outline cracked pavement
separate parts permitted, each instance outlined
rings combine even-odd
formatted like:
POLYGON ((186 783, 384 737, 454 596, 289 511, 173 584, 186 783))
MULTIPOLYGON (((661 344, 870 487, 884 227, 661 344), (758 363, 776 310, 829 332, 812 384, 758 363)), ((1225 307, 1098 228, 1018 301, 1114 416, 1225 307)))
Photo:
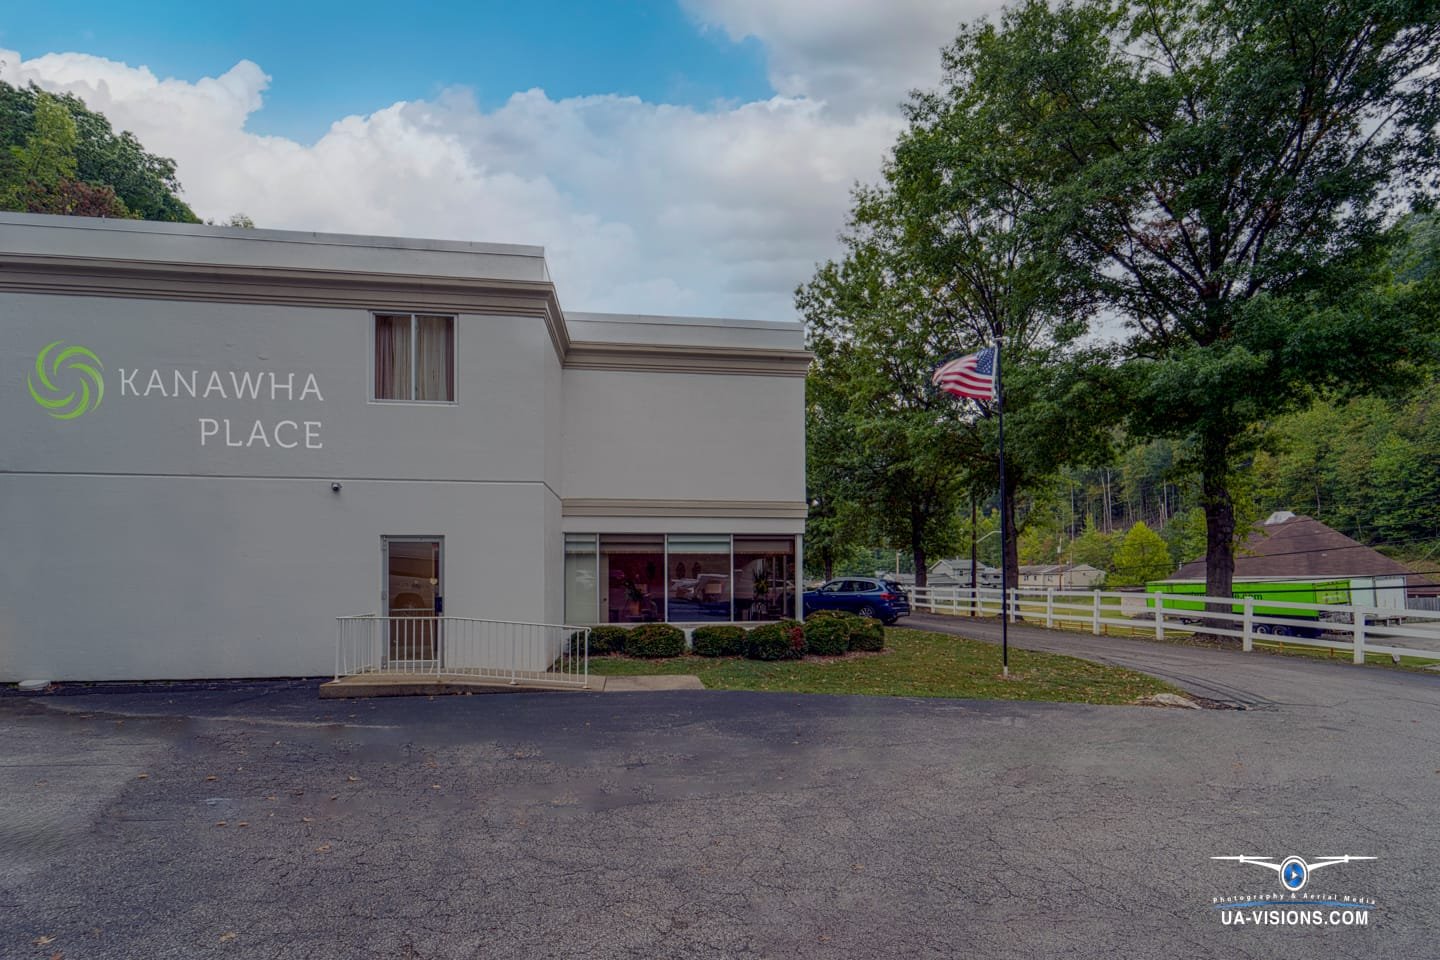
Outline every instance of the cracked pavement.
POLYGON ((0 697, 0 957, 79 958, 818 957, 1435 957, 1440 884, 1429 867, 1440 850, 1440 677, 1126 642, 1119 655, 1179 658, 1171 673, 1207 671, 1250 710, 1210 710, 686 691, 613 695, 544 693, 320 702, 310 681, 182 685, 0 697), (1334 867, 1311 884, 1377 900, 1367 928, 1222 927, 1211 897, 1273 889, 1269 872, 1208 859, 1225 853, 1280 857, 1368 854, 1379 860, 1334 867))

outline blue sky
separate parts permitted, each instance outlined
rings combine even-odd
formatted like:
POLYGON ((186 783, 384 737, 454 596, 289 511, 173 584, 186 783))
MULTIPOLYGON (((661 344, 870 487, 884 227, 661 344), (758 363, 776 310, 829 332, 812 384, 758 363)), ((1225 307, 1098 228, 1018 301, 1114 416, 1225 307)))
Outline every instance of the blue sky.
POLYGON ((262 109, 250 116, 248 130, 312 143, 336 117, 367 113, 397 101, 430 98, 452 85, 468 87, 482 108, 497 107, 514 92, 540 86, 552 99, 611 92, 645 100, 707 108, 717 101, 740 102, 770 97, 763 46, 754 38, 731 40, 723 30, 704 27, 671 0, 496 2, 451 3, 299 2, 157 2, 141 4, 71 0, 60 17, 49 3, 13 4, 0 18, 0 45, 27 53, 80 52, 150 68, 158 75, 195 80, 244 58, 258 63, 273 78, 262 109))
POLYGON ((72 0, 68 3, 0 4, 0 80, 76 95, 154 152, 175 160, 184 198, 201 217, 221 221, 242 212, 263 228, 542 244, 566 309, 786 319, 794 317, 794 292, 838 247, 856 183, 874 182, 904 120, 899 106, 910 90, 939 80, 939 51, 962 22, 994 11, 996 0, 514 0, 466 4, 200 0, 135 3, 72 0))

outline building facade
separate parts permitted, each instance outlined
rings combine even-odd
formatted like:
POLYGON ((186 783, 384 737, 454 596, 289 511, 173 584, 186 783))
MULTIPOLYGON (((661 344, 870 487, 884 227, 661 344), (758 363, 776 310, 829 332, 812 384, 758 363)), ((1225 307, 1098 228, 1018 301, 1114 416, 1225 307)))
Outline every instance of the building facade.
POLYGON ((311 676, 330 671, 337 615, 405 612, 544 623, 751 621, 793 613, 803 549, 804 497, 803 379, 808 360, 800 324, 563 313, 541 249, 0 213, 0 406, 5 424, 0 473, 0 680, 311 676))

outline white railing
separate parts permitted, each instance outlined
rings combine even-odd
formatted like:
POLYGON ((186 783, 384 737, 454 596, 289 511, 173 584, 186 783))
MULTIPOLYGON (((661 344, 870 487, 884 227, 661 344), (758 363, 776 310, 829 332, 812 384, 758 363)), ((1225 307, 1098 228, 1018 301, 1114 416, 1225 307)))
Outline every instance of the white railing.
MULTIPOLYGON (((1355 663, 1364 663, 1366 653, 1440 660, 1440 611, 1310 603, 1256 598, 1214 598, 1187 594, 1044 589, 1011 589, 1004 605, 1012 623, 1019 621, 1046 627, 1087 630, 1097 636, 1110 632, 1152 636, 1157 640, 1200 633, 1238 639, 1246 652, 1256 644, 1295 644, 1348 651, 1355 663)), ((910 587, 910 600, 913 610, 964 616, 999 617, 1002 606, 1000 589, 950 587, 910 587)))
POLYGON ((337 617, 335 678, 364 675, 381 675, 490 680, 517 684, 523 682, 587 688, 589 627, 486 620, 445 616, 385 616, 369 615, 337 617))

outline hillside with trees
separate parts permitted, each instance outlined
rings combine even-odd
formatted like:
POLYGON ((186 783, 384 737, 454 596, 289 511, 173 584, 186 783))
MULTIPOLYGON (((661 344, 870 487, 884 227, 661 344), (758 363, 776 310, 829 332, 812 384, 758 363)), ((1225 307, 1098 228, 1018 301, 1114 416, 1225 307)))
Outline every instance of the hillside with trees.
POLYGON ((0 209, 24 212, 198 223, 196 215, 180 198, 174 161, 149 153, 130 132, 115 133, 107 119, 70 94, 50 94, 34 86, 18 87, 0 81, 0 209))
POLYGON ((1279 508, 1311 515, 1364 542, 1440 569, 1440 417, 1436 417, 1440 222, 1430 212, 1440 160, 1440 75, 1426 68, 1440 56, 1440 23, 1420 10, 1379 3, 1124 4, 1087 0, 1056 6, 1032 0, 962 30, 945 53, 942 87, 915 94, 880 183, 857 189, 843 254, 796 292, 817 358, 808 395, 810 418, 828 440, 810 443, 812 493, 828 565, 865 563, 868 550, 904 550, 920 584, 929 561, 968 552, 972 502, 982 527, 1004 523, 1013 549, 1000 558, 997 536, 982 540, 981 558, 1016 575, 1019 563, 1089 562, 1110 572, 1112 582, 1140 582, 1168 564, 1205 557, 1209 593, 1230 594, 1236 546, 1252 523, 1279 508), (930 391, 927 374, 947 358, 1005 338, 1007 490, 999 492, 992 406, 930 391))

